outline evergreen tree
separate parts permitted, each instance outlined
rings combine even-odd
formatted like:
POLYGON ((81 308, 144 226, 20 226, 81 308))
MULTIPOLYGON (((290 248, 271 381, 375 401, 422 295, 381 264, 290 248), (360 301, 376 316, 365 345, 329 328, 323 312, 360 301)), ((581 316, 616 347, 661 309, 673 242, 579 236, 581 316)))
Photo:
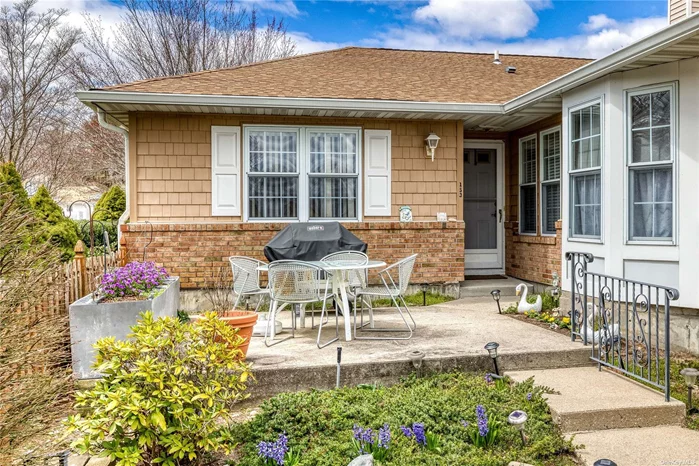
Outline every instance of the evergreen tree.
POLYGON ((102 221, 117 221, 125 211, 126 207, 126 197, 124 189, 119 185, 114 185, 101 196, 95 207, 94 219, 102 221))
MULTIPOLYGON (((30 204, 28 195, 23 185, 22 178, 16 169, 14 164, 10 162, 8 163, 0 164, 0 194, 8 193, 12 195, 13 203, 17 208, 29 208, 30 204)), ((6 196, 0 196, 0 209, 3 206, 6 196)))
POLYGON ((42 228, 42 237, 49 241, 61 249, 61 260, 67 261, 73 258, 75 245, 78 241, 78 237, 75 225, 71 220, 65 217, 61 208, 52 198, 48 190, 42 185, 30 200, 31 206, 38 220, 43 223, 42 228))

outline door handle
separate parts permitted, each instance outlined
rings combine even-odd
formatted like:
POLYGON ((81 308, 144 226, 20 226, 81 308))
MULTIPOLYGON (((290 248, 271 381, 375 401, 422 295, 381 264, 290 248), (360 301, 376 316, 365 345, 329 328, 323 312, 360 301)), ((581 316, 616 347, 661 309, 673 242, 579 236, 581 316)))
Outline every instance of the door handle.
POLYGON ((502 209, 498 209, 499 217, 499 223, 502 223, 502 217, 503 211, 502 209))

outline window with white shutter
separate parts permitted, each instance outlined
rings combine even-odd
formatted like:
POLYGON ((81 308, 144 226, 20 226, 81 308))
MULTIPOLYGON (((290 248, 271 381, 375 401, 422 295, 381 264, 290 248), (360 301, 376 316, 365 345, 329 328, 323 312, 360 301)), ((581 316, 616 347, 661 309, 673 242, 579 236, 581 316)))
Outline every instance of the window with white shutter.
POLYGON ((212 156, 212 216, 240 216, 240 127, 224 126, 212 126, 211 146, 212 156))
POLYGON ((391 216, 391 130, 365 130, 365 167, 365 202, 364 215, 369 216, 391 216))

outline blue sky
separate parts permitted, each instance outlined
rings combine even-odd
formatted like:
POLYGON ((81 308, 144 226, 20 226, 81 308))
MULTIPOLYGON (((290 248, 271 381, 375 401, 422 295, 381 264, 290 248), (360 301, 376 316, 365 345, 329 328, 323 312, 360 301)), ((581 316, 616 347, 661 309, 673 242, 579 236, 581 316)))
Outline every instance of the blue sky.
POLYGON ((507 52, 598 57, 640 38, 666 25, 667 0, 591 1, 504 0, 475 1, 457 0, 395 1, 265 1, 251 0, 267 13, 283 16, 291 33, 297 38, 302 51, 313 51, 347 45, 379 46, 418 49, 489 51, 495 47, 507 52))
MULTIPOLYGON (((274 16, 284 19, 289 33, 297 41, 300 52, 312 52, 350 45, 418 49, 491 52, 497 49, 504 53, 574 56, 598 58, 643 37, 667 25, 667 0, 603 0, 587 1, 561 0, 433 0, 410 1, 402 0, 238 0, 249 7, 256 6, 264 16, 274 16)), ((63 7, 70 10, 72 20, 79 22, 83 11, 102 16, 104 26, 111 27, 119 21, 120 0, 39 0, 41 6, 63 7)))

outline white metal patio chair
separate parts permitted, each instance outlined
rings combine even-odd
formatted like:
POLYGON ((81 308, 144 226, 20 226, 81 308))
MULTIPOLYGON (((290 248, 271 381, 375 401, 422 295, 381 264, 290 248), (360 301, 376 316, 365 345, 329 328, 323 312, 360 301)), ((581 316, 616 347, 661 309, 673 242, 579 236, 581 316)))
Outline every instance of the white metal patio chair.
POLYGON ((328 297, 332 295, 330 288, 330 274, 316 265, 301 261, 287 260, 281 260, 270 263, 268 270, 270 297, 272 302, 267 328, 265 332, 265 346, 273 346, 295 336, 296 314, 293 304, 307 304, 322 302, 321 321, 319 328, 317 344, 320 349, 339 339, 339 321, 336 312, 336 337, 332 340, 321 345, 320 340, 322 329, 322 321, 325 315, 325 309, 328 297), (283 339, 273 342, 269 342, 269 322, 275 322, 277 314, 287 303, 292 311, 291 335, 283 339))
POLYGON ((255 308, 256 313, 265 297, 269 297, 269 289, 261 287, 260 282, 260 273, 258 267, 266 263, 249 257, 241 256, 230 256, 229 261, 232 269, 233 279, 233 292, 236 296, 233 308, 234 311, 243 297, 250 296, 259 296, 258 302, 255 308))
MULTIPOLYGON (((344 264, 351 265, 365 265, 369 262, 369 258, 365 253, 358 251, 339 251, 334 253, 329 254, 322 259, 323 262, 344 264)), ((356 270, 350 270, 343 272, 344 278, 348 284, 348 297, 354 301, 357 289, 366 288, 368 284, 368 269, 358 269, 356 270)), ((360 327, 367 325, 373 326, 373 309, 371 305, 371 301, 362 298, 362 303, 360 321, 360 327), (365 324, 363 322, 363 317, 364 305, 368 305, 370 321, 365 324)))
POLYGON ((411 338, 416 326, 415 321, 403 297, 408 287, 417 256, 417 253, 399 261, 379 272, 379 276, 382 281, 382 285, 373 286, 357 289, 355 293, 354 320, 354 325, 355 339, 378 340, 406 340, 411 338), (372 298, 390 298, 402 319, 406 328, 380 328, 374 327, 366 329, 362 327, 357 328, 357 300, 365 296, 372 298), (396 332, 407 333, 407 336, 401 337, 366 337, 359 336, 358 330, 370 332, 396 332), (412 322, 412 327, 405 316, 406 312, 412 322), (394 279, 393 275, 397 275, 397 283, 394 279))

